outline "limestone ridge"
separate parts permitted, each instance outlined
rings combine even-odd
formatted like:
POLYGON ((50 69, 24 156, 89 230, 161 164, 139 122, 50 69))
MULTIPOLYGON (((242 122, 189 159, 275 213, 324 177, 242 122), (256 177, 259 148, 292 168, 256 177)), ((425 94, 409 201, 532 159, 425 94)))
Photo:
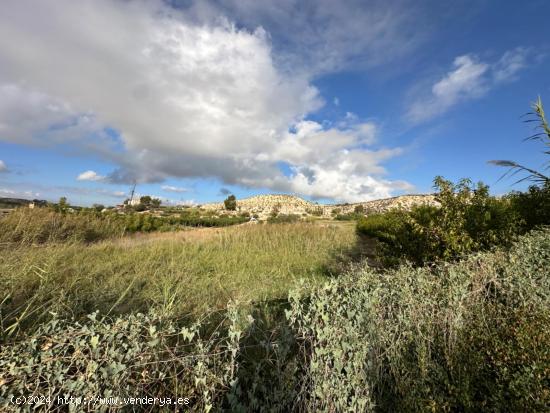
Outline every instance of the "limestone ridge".
MULTIPOLYGON (((329 217, 336 213, 346 214, 354 212, 355 208, 360 205, 363 206, 365 214, 381 213, 396 208, 409 209, 418 204, 438 205, 434 195, 405 195, 377 200, 356 203, 342 204, 317 204, 293 195, 277 194, 279 195, 258 195, 243 199, 237 199, 237 213, 242 212, 247 212, 252 215, 256 214, 261 218, 269 216, 274 210, 281 214, 318 215, 329 217)), ((223 202, 211 203, 202 205, 203 209, 219 211, 225 210, 223 202)))

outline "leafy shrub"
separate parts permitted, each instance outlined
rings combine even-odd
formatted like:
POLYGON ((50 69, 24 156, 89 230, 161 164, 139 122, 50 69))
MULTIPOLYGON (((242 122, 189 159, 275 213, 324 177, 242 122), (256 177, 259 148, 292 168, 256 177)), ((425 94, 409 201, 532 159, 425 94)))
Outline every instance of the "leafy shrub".
POLYGON ((188 213, 184 212, 179 216, 157 217, 147 214, 131 214, 125 216, 126 230, 130 232, 140 232, 167 231, 180 228, 185 226, 198 227, 222 227, 239 224, 246 222, 250 219, 245 216, 201 216, 197 213, 188 213))
POLYGON ((365 213, 365 209, 363 205, 356 205, 354 208, 354 213, 359 214, 363 214, 365 213))
POLYGON ((474 188, 470 181, 465 179, 456 184, 438 177, 434 181, 437 191, 436 200, 440 203, 440 208, 424 205, 416 206, 409 211, 395 210, 382 214, 365 217, 358 220, 357 229, 360 234, 374 237, 381 241, 384 254, 391 259, 404 258, 418 265, 441 259, 455 259, 473 251, 489 249, 493 246, 510 244, 515 234, 520 232, 521 217, 508 198, 498 199, 489 195, 488 187, 480 183, 474 188))
POLYGON ((236 198, 234 195, 229 195, 224 201, 224 205, 226 210, 234 211, 237 209, 237 205, 236 198))
POLYGON ((335 217, 335 220, 342 221, 352 221, 357 220, 365 216, 363 214, 359 214, 354 212, 354 213, 341 214, 337 214, 335 217))
POLYGON ((526 192, 513 192, 506 197, 512 205, 513 210, 517 212, 521 218, 521 227, 523 232, 527 231, 539 225, 550 225, 550 183, 542 186, 530 186, 526 192))
POLYGON ((307 394, 304 411, 518 411, 544 412, 550 402, 548 370, 550 366, 550 312, 550 279, 547 272, 550 267, 550 228, 522 238, 509 252, 480 253, 461 262, 428 268, 401 267, 381 274, 367 267, 361 267, 310 292, 309 287, 304 295, 294 291, 290 298, 292 306, 287 313, 289 320, 303 339, 307 365, 303 392, 307 394))
MULTIPOLYGON (((49 409, 57 408, 63 410, 62 406, 56 405, 58 398, 82 397, 132 397, 136 395, 156 397, 188 398, 194 409, 208 411, 215 405, 221 406, 225 400, 224 395, 236 379, 237 367, 236 357, 243 328, 247 322, 241 319, 235 308, 230 307, 225 322, 219 324, 219 328, 205 334, 199 322, 187 327, 181 327, 158 312, 152 311, 148 314, 134 314, 112 320, 98 319, 98 313, 91 314, 86 322, 76 322, 54 319, 41 327, 37 333, 27 340, 0 348, 0 406, 15 408, 8 403, 12 396, 19 397, 37 394, 51 398, 49 409)), ((98 403, 93 408, 102 411, 120 409, 120 406, 102 406, 98 403)))

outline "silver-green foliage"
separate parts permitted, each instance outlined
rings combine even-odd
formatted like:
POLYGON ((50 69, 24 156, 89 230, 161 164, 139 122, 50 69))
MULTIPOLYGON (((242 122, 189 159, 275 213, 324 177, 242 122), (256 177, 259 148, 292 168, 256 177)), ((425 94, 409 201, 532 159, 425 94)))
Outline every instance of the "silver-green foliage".
MULTIPOLYGON (((112 320, 100 319, 97 313, 91 314, 85 322, 73 322, 54 319, 42 326, 37 333, 16 344, 3 346, 0 352, 0 407, 23 412, 39 406, 35 405, 19 406, 9 402, 14 397, 42 396, 51 400, 48 411, 64 411, 68 407, 57 403, 58 397, 62 398, 155 397, 189 398, 195 411, 210 411, 213 406, 222 404, 226 391, 235 381, 238 364, 236 359, 243 327, 247 322, 241 318, 235 307, 229 307, 227 318, 218 328, 205 334, 199 322, 187 327, 179 327, 172 321, 165 319, 161 312, 152 311, 148 314, 133 314, 112 320)), ((102 405, 98 402, 94 407, 94 411, 117 411, 122 406, 102 405)))
POLYGON ((548 390, 550 362, 550 230, 546 229, 523 238, 510 252, 481 253, 455 264, 442 264, 434 268, 414 268, 407 266, 381 274, 367 268, 360 268, 319 288, 306 301, 298 292, 291 296, 292 307, 287 316, 299 333, 309 353, 306 383, 308 411, 543 411, 550 403, 548 390))

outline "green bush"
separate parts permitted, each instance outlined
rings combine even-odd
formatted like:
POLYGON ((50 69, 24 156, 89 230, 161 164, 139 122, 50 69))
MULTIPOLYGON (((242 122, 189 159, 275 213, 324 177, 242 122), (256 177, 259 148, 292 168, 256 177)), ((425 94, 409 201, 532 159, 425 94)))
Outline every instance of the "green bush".
MULTIPOLYGON (((18 408, 8 401, 13 397, 27 397, 33 393, 52 400, 46 404, 48 410, 56 408, 64 410, 57 402, 58 397, 64 398, 153 397, 187 398, 194 410, 208 411, 215 405, 222 406, 225 402, 225 396, 236 379, 237 367, 236 357, 242 332, 248 322, 241 319, 235 308, 230 307, 225 320, 213 331, 209 330, 205 333, 200 323, 183 327, 163 316, 160 312, 152 311, 148 314, 132 314, 112 320, 100 319, 96 312, 83 322, 73 322, 55 319, 43 325, 36 334, 26 340, 0 349, 0 408, 18 408)), ((102 405, 98 402, 92 406, 92 411, 115 411, 125 405, 112 406, 102 405)))
POLYGON ((364 215, 360 213, 354 213, 341 214, 337 214, 334 219, 340 221, 350 221, 359 220, 359 219, 364 217, 364 215))
POLYGON ((517 211, 521 218, 521 227, 524 232, 540 225, 550 225, 550 183, 542 186, 530 186, 526 192, 513 192, 507 196, 507 197, 512 205, 513 210, 517 211))
POLYGON ((497 245, 509 245, 513 240, 515 235, 521 232, 521 214, 509 198, 498 199, 489 195, 488 187, 480 183, 474 187, 470 181, 465 179, 456 184, 437 176, 434 183, 437 190, 436 199, 441 207, 422 205, 414 207, 409 211, 395 210, 382 214, 359 218, 357 226, 358 233, 377 238, 382 244, 382 251, 390 262, 403 258, 418 265, 437 260, 454 260, 474 251, 485 250, 497 245))
POLYGON ((233 195, 229 195, 224 201, 224 206, 226 210, 235 211, 237 208, 237 204, 236 197, 233 195))
POLYGON ((286 314, 302 339, 307 366, 304 381, 307 411, 405 411, 410 412, 441 411, 544 412, 550 403, 549 379, 550 357, 550 276, 550 228, 522 238, 509 252, 480 253, 458 263, 425 268, 402 267, 381 274, 365 266, 310 292, 303 294, 296 292, 291 295, 292 308, 286 314))

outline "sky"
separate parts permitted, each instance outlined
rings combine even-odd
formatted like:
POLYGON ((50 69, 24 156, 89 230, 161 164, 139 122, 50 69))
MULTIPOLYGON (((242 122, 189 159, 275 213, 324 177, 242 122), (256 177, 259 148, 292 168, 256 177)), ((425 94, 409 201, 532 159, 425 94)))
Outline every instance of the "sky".
POLYGON ((417 0, 280 0, 276 2, 256 0, 3 0, 0 4, 0 196, 55 200, 64 195, 73 205, 119 204, 127 197, 135 181, 137 194, 157 196, 166 204, 198 204, 223 200, 230 192, 240 198, 258 194, 285 193, 320 202, 358 202, 410 193, 431 193, 434 176, 486 182, 495 195, 526 188, 509 179, 499 180, 504 170, 488 163, 489 159, 509 159, 538 169, 545 162, 541 143, 521 141, 533 132, 523 116, 539 96, 550 105, 550 1, 462 0, 453 1, 417 0))

